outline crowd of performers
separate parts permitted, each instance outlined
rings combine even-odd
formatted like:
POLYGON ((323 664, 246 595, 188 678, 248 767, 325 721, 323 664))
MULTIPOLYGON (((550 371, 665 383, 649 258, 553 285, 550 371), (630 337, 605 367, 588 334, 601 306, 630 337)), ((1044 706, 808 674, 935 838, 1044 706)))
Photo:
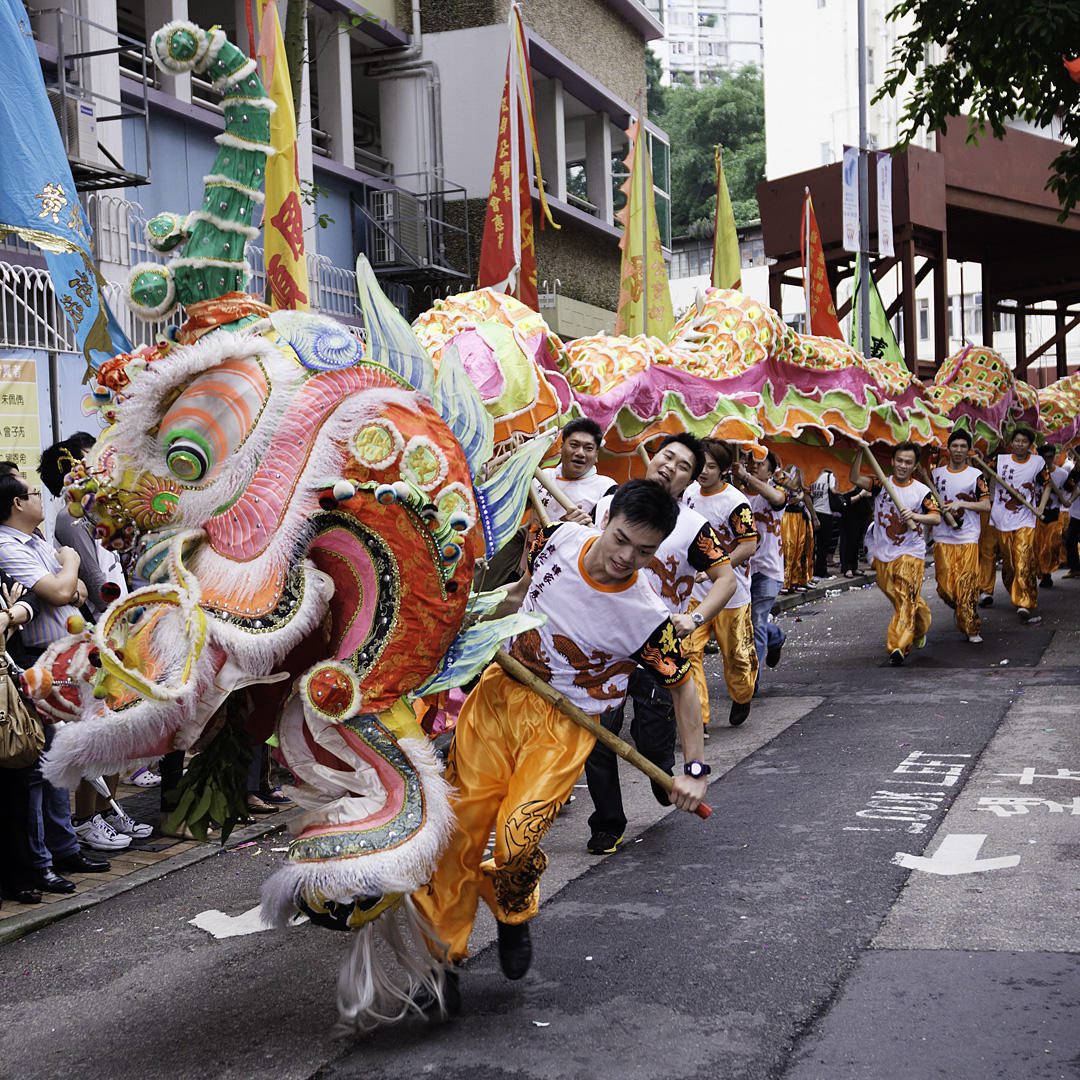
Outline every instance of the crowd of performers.
MULTIPOLYGON (((710 637, 715 637, 731 702, 728 722, 736 727, 748 720, 761 666, 778 664, 785 635, 770 615, 775 598, 791 579, 786 564, 812 569, 815 503, 797 470, 785 472, 772 451, 680 434, 666 436, 648 463, 645 477, 616 486, 595 471, 601 432, 591 420, 576 420, 565 428, 556 482, 574 506, 552 524, 547 518, 560 508, 547 493, 539 497, 522 573, 491 618, 519 609, 545 614, 548 622, 515 638, 508 651, 532 673, 616 733, 623 728, 626 697, 634 703, 630 732, 639 751, 669 775, 674 771, 676 734, 685 760, 669 792, 652 783, 659 803, 694 812, 704 798, 710 767, 702 760, 711 717, 702 657, 710 637)), ((627 824, 613 751, 493 663, 464 701, 448 757, 447 778, 456 790, 457 828, 430 882, 414 898, 441 945, 433 945, 447 965, 444 999, 420 1004, 452 1012, 459 1006, 458 966, 465 957, 478 903, 482 897, 496 915, 500 965, 508 979, 522 978, 532 962, 529 922, 538 912, 540 878, 548 862, 539 844, 584 770, 593 804, 588 851, 598 855, 616 851, 627 824)), ((1064 507, 1072 507, 1080 470, 1051 469, 1055 448, 1034 452, 1034 432, 1019 427, 992 469, 973 459, 968 432, 957 429, 948 440, 948 462, 926 474, 916 445, 902 442, 892 453, 892 477, 864 473, 870 450, 864 442, 851 467, 848 502, 872 499, 872 522, 865 542, 879 586, 896 609, 885 636, 889 660, 896 665, 925 642, 931 615, 922 595, 927 532, 932 533, 938 590, 968 642, 981 642, 978 606, 993 603, 995 559, 1001 557, 1003 582, 1021 620, 1038 623, 1037 589, 1062 562, 1064 507)), ((1080 514, 1069 518, 1073 566, 1080 514)), ((831 472, 824 490, 836 494, 831 472)))

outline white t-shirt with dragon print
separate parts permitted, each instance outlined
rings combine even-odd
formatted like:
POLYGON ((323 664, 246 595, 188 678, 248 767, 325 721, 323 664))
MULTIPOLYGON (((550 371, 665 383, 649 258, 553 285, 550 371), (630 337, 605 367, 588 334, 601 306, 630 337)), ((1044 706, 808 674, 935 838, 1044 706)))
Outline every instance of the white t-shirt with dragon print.
POLYGON ((509 646, 509 654, 587 713, 595 715, 619 706, 625 698, 629 675, 640 663, 665 686, 675 686, 684 680, 689 672, 666 607, 640 571, 619 585, 603 585, 592 579, 585 568, 585 555, 599 537, 594 528, 563 522, 541 530, 529 551, 531 581, 520 611, 542 613, 548 621, 542 626, 517 635, 509 646))

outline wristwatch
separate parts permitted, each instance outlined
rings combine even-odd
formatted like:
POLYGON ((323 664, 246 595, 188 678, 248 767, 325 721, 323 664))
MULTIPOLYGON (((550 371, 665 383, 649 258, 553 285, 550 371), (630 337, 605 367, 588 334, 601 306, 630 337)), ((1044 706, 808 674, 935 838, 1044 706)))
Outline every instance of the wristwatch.
POLYGON ((709 775, 711 772, 711 766, 695 759, 684 763, 684 773, 689 776, 696 779, 709 775))
POLYGON ((704 621, 702 616, 699 611, 696 610, 689 615, 697 628, 698 627, 702 626, 704 621))

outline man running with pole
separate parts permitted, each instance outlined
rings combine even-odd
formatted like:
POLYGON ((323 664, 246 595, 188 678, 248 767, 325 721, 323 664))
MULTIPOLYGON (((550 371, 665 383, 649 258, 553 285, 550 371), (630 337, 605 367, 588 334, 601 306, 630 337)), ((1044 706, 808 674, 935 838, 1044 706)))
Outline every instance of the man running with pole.
MULTIPOLYGON (((456 1011, 457 977, 451 966, 465 958, 479 899, 485 900, 497 918, 499 962, 506 977, 519 980, 530 967, 532 953, 528 922, 538 911, 540 877, 548 861, 539 843, 569 795, 597 738, 494 663, 488 667, 463 706, 448 755, 446 779, 454 788, 457 826, 428 886, 413 895, 433 934, 432 951, 447 962, 447 1011, 456 1011), (495 843, 491 858, 483 857, 494 828, 495 843)), ((705 795, 709 767, 705 765, 700 704, 668 610, 640 573, 678 522, 679 508, 673 497, 658 483, 636 479, 620 486, 612 499, 603 532, 570 522, 544 528, 530 548, 528 573, 508 589, 505 599, 488 618, 497 618, 520 609, 547 617, 544 625, 517 635, 508 653, 579 708, 595 717, 622 705, 630 674, 643 664, 671 694, 686 765, 672 782, 670 801, 681 810, 696 811, 705 795)))
POLYGON ((1002 582, 1007 590, 1021 620, 1030 623, 1041 623, 1041 616, 1036 614, 1038 581, 1034 540, 1036 520, 1041 517, 1050 496, 1049 472, 1041 456, 1032 453, 1035 437, 1034 431, 1025 425, 1017 425, 1010 441, 1010 452, 997 454, 995 471, 974 456, 972 462, 991 478, 997 481, 988 527, 992 530, 989 543, 984 539, 980 544, 982 591, 987 594, 980 602, 981 607, 993 602, 993 557, 1000 551, 1002 562, 1002 582), (1043 489, 1038 505, 1034 504, 1040 485, 1043 489))
POLYGON ((969 432, 959 428, 950 435, 948 443, 949 463, 932 470, 932 482, 942 501, 945 520, 933 529, 934 548, 933 553, 937 591, 942 600, 953 609, 957 627, 971 643, 982 643, 981 622, 977 605, 979 593, 979 558, 978 545, 981 523, 992 508, 988 485, 984 475, 969 463, 972 441, 969 432))
POLYGON ((913 478, 918 459, 918 449, 911 441, 898 444, 892 452, 893 480, 887 478, 864 440, 853 437, 860 448, 852 463, 848 479, 874 496, 873 549, 871 553, 878 586, 893 604, 894 613, 886 634, 886 648, 892 665, 901 665, 912 647, 922 648, 931 623, 930 609, 921 595, 925 569, 925 542, 920 525, 940 525, 941 517, 929 487, 913 478), (860 474, 860 466, 866 457, 877 475, 876 480, 860 474))

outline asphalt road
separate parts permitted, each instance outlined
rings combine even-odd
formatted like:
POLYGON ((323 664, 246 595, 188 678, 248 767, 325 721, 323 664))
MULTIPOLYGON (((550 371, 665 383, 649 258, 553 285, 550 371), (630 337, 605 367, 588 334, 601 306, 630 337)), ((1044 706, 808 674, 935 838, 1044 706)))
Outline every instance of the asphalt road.
MULTIPOLYGON (((410 1021, 354 1042, 333 1040, 334 986, 345 937, 309 926, 219 939, 188 921, 213 908, 235 918, 253 907, 284 841, 274 840, 219 855, 0 948, 0 1072, 6 1078, 158 1076, 343 1080, 435 1075, 446 1080, 661 1077, 829 1080, 1076 1078, 1080 1073, 1080 740, 1076 707, 1080 582, 1063 582, 1043 597, 1044 624, 1022 627, 1002 598, 985 614, 984 645, 971 647, 958 636, 928 583, 935 623, 927 646, 897 670, 885 662, 886 600, 872 588, 797 608, 780 619, 790 635, 781 667, 766 674, 749 723, 738 730, 716 725, 706 751, 714 767, 709 821, 659 809, 640 780, 623 773, 633 822, 624 848, 604 859, 586 855, 588 796, 583 789, 549 834, 545 901, 533 926, 535 966, 521 983, 509 983, 499 974, 490 918, 479 920, 463 982, 464 1013, 441 1027, 410 1021)), ((713 680, 717 720, 727 714, 720 677, 713 680)))

